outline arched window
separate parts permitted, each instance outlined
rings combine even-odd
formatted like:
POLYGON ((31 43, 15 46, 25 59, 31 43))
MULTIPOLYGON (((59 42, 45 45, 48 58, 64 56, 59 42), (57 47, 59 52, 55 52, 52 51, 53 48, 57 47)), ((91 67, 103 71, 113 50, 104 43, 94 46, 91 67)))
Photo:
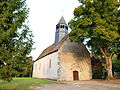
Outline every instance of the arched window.
POLYGON ((67 25, 65 28, 68 30, 68 29, 67 25))
POLYGON ((62 28, 62 25, 59 27, 62 28))
POLYGON ((59 25, 56 25, 56 29, 60 28, 59 27, 59 25))
POLYGON ((35 64, 35 71, 37 68, 37 64, 35 64))
POLYGON ((62 27, 64 28, 64 24, 62 27))
POLYGON ((65 28, 65 26, 63 25, 61 25, 60 28, 65 28))
POLYGON ((51 60, 50 58, 49 67, 50 69, 51 67, 51 60))
POLYGON ((40 71, 41 68, 41 64, 40 62, 39 69, 40 71))

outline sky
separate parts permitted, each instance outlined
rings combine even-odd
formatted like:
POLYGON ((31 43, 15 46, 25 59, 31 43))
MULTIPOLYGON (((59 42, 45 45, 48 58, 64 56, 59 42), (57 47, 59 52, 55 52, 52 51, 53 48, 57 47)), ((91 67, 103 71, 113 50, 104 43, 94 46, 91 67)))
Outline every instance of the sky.
MULTIPOLYGON (((35 49, 36 47, 36 49, 32 51, 30 55, 33 57, 33 60, 37 59, 37 57, 41 54, 43 50, 49 46, 54 43, 55 37, 56 25, 60 19, 62 15, 63 17, 64 15, 64 18, 67 23, 73 18, 73 14, 74 8, 79 6, 78 0, 26 0, 26 2, 29 8, 30 8, 29 16, 28 20, 29 18, 29 22, 28 24, 34 36, 33 41, 35 42, 33 46, 35 49)), ((69 30, 70 32, 70 29, 69 30)))

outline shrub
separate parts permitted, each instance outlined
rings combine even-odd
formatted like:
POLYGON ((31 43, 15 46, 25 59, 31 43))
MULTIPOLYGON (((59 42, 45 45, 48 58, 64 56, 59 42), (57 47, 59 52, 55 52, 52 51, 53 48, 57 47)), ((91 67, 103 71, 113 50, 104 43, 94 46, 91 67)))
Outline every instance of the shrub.
POLYGON ((92 69, 92 75, 93 79, 102 79, 103 72, 102 71, 102 64, 99 58, 92 57, 91 59, 92 69))

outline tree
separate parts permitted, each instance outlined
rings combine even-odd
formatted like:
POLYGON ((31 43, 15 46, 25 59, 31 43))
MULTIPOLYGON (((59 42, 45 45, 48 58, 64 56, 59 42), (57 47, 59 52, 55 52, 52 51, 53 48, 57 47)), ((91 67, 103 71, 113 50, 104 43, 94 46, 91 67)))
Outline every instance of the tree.
POLYGON ((80 43, 86 41, 88 47, 91 49, 92 53, 96 54, 96 53, 104 57, 106 61, 107 67, 106 65, 108 76, 109 79, 113 78, 112 67, 112 56, 118 51, 118 47, 117 47, 120 42, 120 11, 119 7, 120 5, 120 1, 118 0, 77 0, 81 3, 79 7, 74 9, 74 17, 69 23, 70 27, 72 30, 69 35, 70 36, 70 40, 73 41, 80 43))
POLYGON ((27 20, 28 14, 28 8, 26 6, 26 1, 24 0, 0 0, 0 78, 6 80, 10 81, 12 80, 12 76, 15 76, 19 74, 19 71, 22 67, 22 63, 25 62, 25 61, 32 49, 33 42, 32 37, 33 37, 32 33, 29 29, 27 25, 25 23, 26 18, 27 20))
POLYGON ((32 75, 32 71, 33 67, 32 69, 33 65, 33 62, 32 57, 28 57, 24 63, 22 68, 21 69, 20 76, 25 77, 31 77, 32 75))

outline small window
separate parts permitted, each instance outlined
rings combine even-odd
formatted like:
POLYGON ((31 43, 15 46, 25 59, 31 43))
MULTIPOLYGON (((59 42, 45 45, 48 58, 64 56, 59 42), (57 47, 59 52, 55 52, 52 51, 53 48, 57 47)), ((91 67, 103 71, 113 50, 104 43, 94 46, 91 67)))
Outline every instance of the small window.
POLYGON ((40 71, 41 68, 41 64, 40 62, 39 69, 40 71))
POLYGON ((64 28, 64 24, 62 27, 64 28))
POLYGON ((37 64, 35 64, 35 69, 37 69, 37 64))
POLYGON ((50 58, 49 67, 50 69, 51 67, 51 60, 50 58))
POLYGON ((62 25, 59 27, 62 28, 62 25))
POLYGON ((59 25, 56 25, 56 29, 60 28, 59 27, 59 25))
POLYGON ((68 29, 68 27, 66 26, 67 31, 68 29))
POLYGON ((60 28, 65 28, 65 26, 63 25, 61 25, 60 28))

